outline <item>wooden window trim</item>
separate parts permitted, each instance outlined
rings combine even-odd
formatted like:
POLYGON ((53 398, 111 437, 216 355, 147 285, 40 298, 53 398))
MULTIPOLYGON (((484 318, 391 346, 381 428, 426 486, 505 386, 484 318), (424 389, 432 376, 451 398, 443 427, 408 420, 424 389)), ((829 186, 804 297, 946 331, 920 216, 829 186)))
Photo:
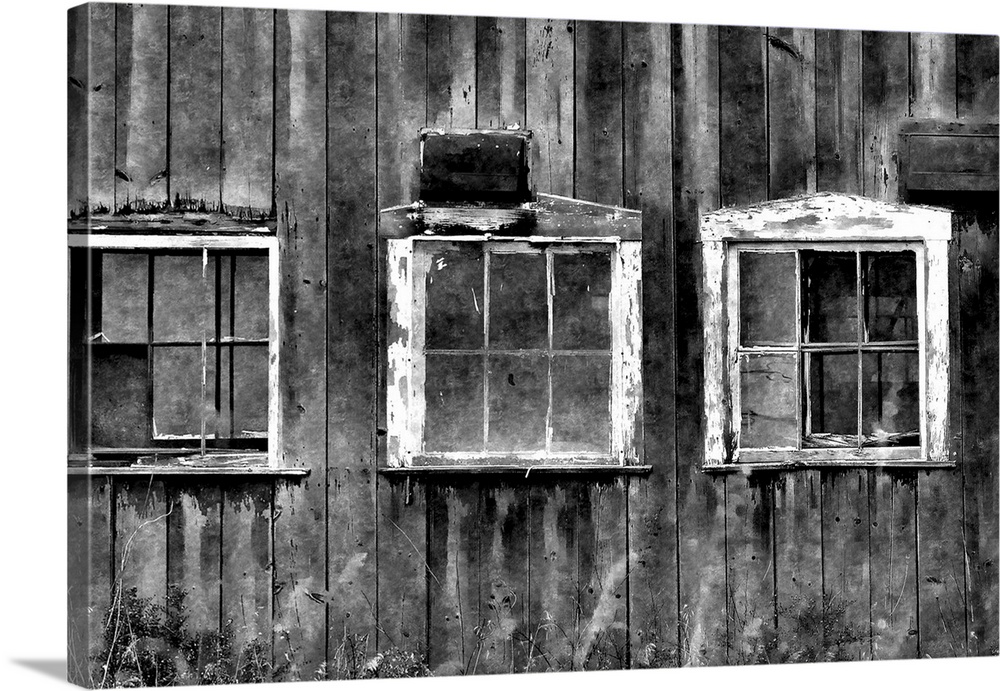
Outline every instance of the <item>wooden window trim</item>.
POLYGON ((710 472, 743 469, 787 469, 803 467, 953 467, 948 446, 949 353, 947 244, 951 236, 951 216, 947 210, 891 204, 841 195, 822 194, 739 209, 725 209, 702 216, 701 236, 703 269, 704 375, 705 431, 703 469, 710 472), (739 449, 739 360, 737 354, 738 322, 738 270, 734 265, 738 249, 749 247, 766 251, 816 248, 826 250, 870 251, 910 249, 917 254, 917 313, 920 326, 918 344, 920 380, 920 447, 819 449, 739 449))
POLYGON ((68 474, 73 475, 234 475, 300 476, 308 474, 307 470, 282 467, 279 462, 281 430, 281 399, 278 379, 280 368, 279 296, 280 288, 278 237, 269 234, 173 235, 70 233, 68 237, 68 249, 162 251, 179 250, 265 250, 268 258, 268 369, 267 452, 217 450, 208 453, 206 457, 194 460, 186 452, 202 449, 125 449, 89 450, 85 453, 70 454, 68 458, 68 474), (124 458, 152 455, 158 459, 152 464, 124 461, 94 463, 95 457, 108 454, 124 458))
POLYGON ((486 235, 415 236, 387 239, 389 316, 387 355, 387 444, 389 469, 437 468, 471 472, 489 468, 506 471, 554 468, 597 470, 638 466, 641 456, 642 387, 641 382, 641 241, 610 237, 496 236, 486 235), (611 318, 611 347, 612 367, 611 390, 611 454, 533 452, 529 453, 452 452, 427 454, 422 451, 423 421, 422 348, 415 335, 422 323, 424 307, 417 284, 416 249, 422 243, 443 241, 509 244, 513 247, 559 246, 555 251, 572 251, 572 247, 599 245, 608 247, 612 257, 611 318))

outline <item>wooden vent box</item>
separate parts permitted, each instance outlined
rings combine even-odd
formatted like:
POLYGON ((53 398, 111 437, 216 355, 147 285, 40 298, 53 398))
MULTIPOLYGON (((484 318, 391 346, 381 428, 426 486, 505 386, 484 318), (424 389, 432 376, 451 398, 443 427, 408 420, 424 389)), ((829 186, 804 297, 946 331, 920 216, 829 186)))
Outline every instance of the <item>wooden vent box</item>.
POLYGON ((421 154, 420 199, 426 202, 456 202, 524 203, 532 199, 529 170, 530 142, 531 132, 522 130, 454 130, 446 131, 428 129, 421 132, 421 154))
POLYGON ((980 123, 940 120, 912 120, 902 123, 900 133, 900 192, 905 200, 909 193, 920 191, 935 191, 994 192, 998 190, 998 126, 994 123, 980 123))

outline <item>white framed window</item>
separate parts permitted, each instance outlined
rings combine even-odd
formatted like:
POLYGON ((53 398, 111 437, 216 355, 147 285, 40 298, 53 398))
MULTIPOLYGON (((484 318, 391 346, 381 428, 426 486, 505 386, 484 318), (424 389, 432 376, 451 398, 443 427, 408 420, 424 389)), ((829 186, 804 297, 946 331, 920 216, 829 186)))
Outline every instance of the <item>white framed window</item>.
POLYGON ((416 236, 388 239, 388 289, 389 321, 387 406, 389 467, 621 466, 638 464, 641 453, 641 241, 617 238, 502 237, 485 234, 472 236, 416 236))
POLYGON ((928 465, 949 463, 947 412, 949 372, 947 244, 952 230, 949 211, 897 205, 841 195, 823 194, 740 209, 726 209, 703 215, 701 231, 704 288, 705 468, 724 469, 738 464, 811 465, 928 465))
POLYGON ((278 244, 274 235, 155 235, 91 233, 69 235, 70 286, 70 461, 90 467, 182 466, 204 467, 226 463, 253 468, 277 468, 279 424, 278 244))

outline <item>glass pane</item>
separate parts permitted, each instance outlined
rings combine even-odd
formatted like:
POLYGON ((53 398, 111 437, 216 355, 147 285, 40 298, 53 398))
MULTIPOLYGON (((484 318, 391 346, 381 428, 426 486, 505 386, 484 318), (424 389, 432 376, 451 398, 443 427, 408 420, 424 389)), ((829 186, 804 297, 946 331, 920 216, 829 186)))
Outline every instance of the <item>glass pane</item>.
MULTIPOLYGON (((209 297, 204 294, 202 276, 202 257, 200 253, 180 255, 158 255, 154 257, 153 314, 153 339, 158 342, 179 341, 201 341, 207 329, 209 336, 214 335, 213 310, 208 301, 209 297)), ((214 277, 214 262, 209 275, 214 277)))
POLYGON ((554 290, 553 303, 553 347, 557 349, 609 349, 611 335, 609 321, 609 298, 611 286, 611 254, 606 252, 588 252, 576 254, 554 253, 553 258, 554 290))
POLYGON ((215 417, 215 349, 209 349, 205 404, 202 404, 202 363, 201 346, 184 346, 180 347, 156 347, 153 351, 153 425, 154 439, 185 438, 200 439, 202 411, 206 418, 206 433, 213 437, 217 424, 215 417))
POLYGON ((268 260, 266 255, 240 255, 232 258, 235 268, 233 304, 233 335, 238 339, 268 339, 268 260))
POLYGON ((806 393, 807 401, 804 446, 814 447, 819 446, 857 446, 858 414, 858 353, 834 354, 813 354, 805 354, 806 393))
POLYGON ((483 342, 483 262, 482 247, 478 244, 452 244, 432 250, 429 254, 429 266, 426 277, 425 349, 481 349, 483 342))
POLYGON ((147 395, 148 367, 147 346, 129 346, 95 345, 91 350, 92 358, 90 402, 91 410, 91 444, 97 447, 148 447, 148 400, 147 395))
POLYGON ((804 317, 803 321, 804 341, 813 343, 857 342, 857 279, 856 254, 850 253, 802 251, 803 303, 804 317))
POLYGON ((268 349, 266 345, 254 346, 247 345, 232 348, 233 371, 232 375, 233 409, 233 437, 241 439, 256 438, 266 438, 268 426, 268 349))
POLYGON ((919 358, 916 352, 862 353, 862 371, 863 429, 865 446, 916 446, 920 444, 919 433, 920 420, 919 405, 919 358))
POLYGON ((493 253, 490 258, 490 348, 511 349, 540 349, 548 347, 548 313, 546 289, 546 263, 544 254, 520 254, 493 253))
POLYGON ((427 452, 483 451, 483 370, 482 357, 478 355, 427 355, 425 365, 425 414, 424 447, 427 452))
POLYGON ((515 452, 543 450, 545 446, 548 399, 548 357, 543 355, 509 356, 498 355, 489 357, 489 426, 487 450, 494 452, 503 451, 515 452))
POLYGON ((795 354, 771 354, 767 355, 742 355, 740 359, 741 415, 740 448, 796 447, 798 439, 796 407, 796 390, 797 382, 795 354))
POLYGON ((101 263, 101 322, 98 328, 103 336, 93 339, 99 342, 134 343, 145 343, 148 339, 147 317, 148 295, 148 267, 149 259, 147 254, 104 252, 101 263))
POLYGON ((610 356, 555 356, 552 363, 552 452, 577 452, 610 453, 610 356))
POLYGON ((796 276, 796 257, 794 253, 741 252, 739 256, 740 298, 740 340, 742 345, 766 345, 791 344, 795 342, 796 316, 795 312, 796 276))
POLYGON ((899 252, 888 254, 862 254, 862 263, 866 273, 865 317, 868 341, 877 341, 917 340, 916 267, 914 252, 899 252))

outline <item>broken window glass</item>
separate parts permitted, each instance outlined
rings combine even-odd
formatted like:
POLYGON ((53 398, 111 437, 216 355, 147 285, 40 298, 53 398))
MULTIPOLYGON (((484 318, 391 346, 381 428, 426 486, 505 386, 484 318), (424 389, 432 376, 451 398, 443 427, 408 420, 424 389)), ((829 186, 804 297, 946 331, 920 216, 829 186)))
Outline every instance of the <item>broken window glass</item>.
POLYGON ((766 355, 748 354, 740 357, 741 403, 741 420, 740 443, 742 448, 796 447, 798 443, 797 408, 796 388, 797 384, 795 353, 766 355))
POLYGON ((865 319, 867 338, 869 342, 890 341, 917 341, 916 265, 914 252, 901 252, 892 254, 862 253, 862 264, 865 275, 865 319))
POLYGON ((867 352, 862 354, 862 424, 865 446, 919 446, 919 357, 917 352, 867 352))
POLYGON ((856 252, 802 251, 803 308, 805 313, 803 321, 803 340, 808 343, 853 343, 857 341, 858 331, 856 252))

